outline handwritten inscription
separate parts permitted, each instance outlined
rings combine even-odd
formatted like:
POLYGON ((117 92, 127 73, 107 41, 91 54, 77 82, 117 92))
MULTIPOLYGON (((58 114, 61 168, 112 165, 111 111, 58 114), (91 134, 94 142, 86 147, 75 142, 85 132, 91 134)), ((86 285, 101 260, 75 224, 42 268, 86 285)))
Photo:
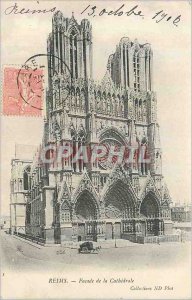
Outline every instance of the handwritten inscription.
MULTIPOLYGON (((144 13, 139 7, 139 5, 136 5, 129 9, 128 10, 126 6, 127 5, 123 4, 118 8, 114 10, 108 9, 107 8, 99 9, 96 5, 92 6, 93 5, 88 5, 87 7, 82 10, 81 15, 86 14, 87 16, 94 17, 99 16, 97 17, 106 16, 112 16, 119 17, 124 16, 128 17, 133 16, 138 18, 143 19, 146 17, 144 13)), ((56 7, 54 7, 50 9, 42 9, 36 8, 38 9, 23 8, 19 7, 17 3, 14 3, 16 4, 10 6, 5 9, 5 14, 7 15, 11 15, 16 14, 14 15, 35 14, 44 14, 52 12, 52 13, 56 11, 56 7)), ((181 21, 181 15, 175 16, 173 16, 167 12, 164 11, 164 10, 160 10, 155 12, 151 15, 151 19, 153 20, 157 23, 163 22, 167 22, 172 24, 177 27, 179 22, 181 21)), ((36 2, 39 4, 39 1, 36 2)))
MULTIPOLYGON (((5 9, 5 15, 18 14, 16 15, 31 14, 42 14, 40 13, 44 14, 48 13, 53 12, 56 10, 56 7, 54 7, 48 10, 46 8, 44 9, 35 9, 23 8, 19 7, 17 3, 14 3, 16 4, 10 6, 5 9)), ((37 3, 39 4, 38 0, 37 3)))
MULTIPOLYGON (((93 6, 89 5, 80 13, 82 14, 86 14, 89 16, 95 17, 98 16, 98 17, 105 16, 115 16, 119 17, 124 16, 128 17, 132 16, 137 17, 144 19, 145 17, 144 13, 139 7, 139 5, 136 5, 130 9, 127 10, 126 5, 122 4, 120 7, 115 10, 111 10, 106 8, 100 9, 97 6, 93 6)), ((175 16, 173 16, 167 13, 162 10, 161 10, 154 13, 151 18, 153 20, 157 23, 164 21, 172 23, 174 26, 178 26, 178 24, 181 20, 181 15, 175 16)))
MULTIPOLYGON (((111 16, 111 15, 116 16, 121 16, 123 15, 130 16, 132 15, 140 17, 144 17, 144 13, 143 15, 142 11, 138 10, 138 5, 134 6, 133 8, 128 11, 123 11, 123 10, 125 7, 124 3, 123 5, 116 10, 109 10, 105 9, 105 8, 99 11, 97 15, 100 16, 106 15, 111 16)), ((92 8, 89 4, 81 13, 82 14, 86 12, 87 10, 87 15, 95 17, 96 15, 97 10, 97 6, 92 6, 92 8)))

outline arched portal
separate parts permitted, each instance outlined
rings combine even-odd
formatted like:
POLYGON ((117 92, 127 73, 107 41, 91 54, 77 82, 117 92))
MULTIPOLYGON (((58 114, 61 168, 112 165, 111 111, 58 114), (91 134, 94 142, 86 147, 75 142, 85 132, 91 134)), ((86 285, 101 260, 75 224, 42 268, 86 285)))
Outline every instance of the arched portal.
POLYGON ((98 207, 96 200, 92 194, 89 191, 85 190, 79 195, 75 204, 75 210, 77 229, 77 237, 79 241, 84 240, 95 240, 96 242, 97 236, 97 225, 96 220, 99 214, 98 207))
POLYGON ((92 195, 87 191, 85 191, 81 193, 76 202, 75 209, 76 216, 79 221, 93 220, 97 218, 97 208, 96 201, 92 195))
POLYGON ((135 216, 135 206, 133 196, 129 189, 128 185, 121 181, 122 180, 117 180, 112 187, 111 187, 106 195, 105 200, 105 212, 106 218, 131 218, 135 216))
POLYGON ((117 180, 110 188, 105 197, 105 206, 106 228, 106 238, 108 239, 121 238, 128 227, 129 231, 128 234, 134 234, 134 223, 133 219, 135 216, 135 204, 134 195, 127 184, 120 180, 117 180))
POLYGON ((142 229, 143 234, 146 235, 158 235, 159 233, 160 220, 159 219, 159 207, 158 200, 154 193, 150 192, 145 196, 145 197, 142 202, 140 208, 140 213, 141 217, 145 220, 145 223, 142 223, 143 228, 142 229))
POLYGON ((148 193, 150 194, 147 194, 143 201, 142 201, 140 209, 140 214, 146 217, 153 218, 157 218, 159 215, 159 208, 157 200, 154 194, 152 193, 148 193))

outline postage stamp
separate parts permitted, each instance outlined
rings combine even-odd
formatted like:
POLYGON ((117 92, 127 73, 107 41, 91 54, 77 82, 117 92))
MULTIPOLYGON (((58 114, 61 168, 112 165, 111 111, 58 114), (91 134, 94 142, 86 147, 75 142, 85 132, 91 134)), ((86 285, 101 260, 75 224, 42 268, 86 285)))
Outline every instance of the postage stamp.
POLYGON ((34 72, 34 69, 22 67, 23 68, 19 68, 15 66, 6 66, 4 69, 3 94, 3 102, 2 109, 3 115, 41 116, 42 112, 43 94, 44 96, 43 87, 43 83, 42 79, 43 75, 43 69, 37 68, 34 72))

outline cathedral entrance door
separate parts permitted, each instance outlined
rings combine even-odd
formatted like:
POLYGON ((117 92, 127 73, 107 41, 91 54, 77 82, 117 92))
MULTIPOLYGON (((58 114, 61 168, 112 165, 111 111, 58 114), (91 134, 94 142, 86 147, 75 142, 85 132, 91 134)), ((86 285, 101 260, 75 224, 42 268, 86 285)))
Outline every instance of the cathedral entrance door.
POLYGON ((86 224, 85 233, 86 231, 86 240, 98 241, 97 240, 97 225, 95 221, 87 221, 86 224))
POLYGON ((114 238, 119 239, 121 238, 121 223, 115 223, 114 226, 114 238))
POLYGON ((75 214, 77 218, 78 222, 78 233, 77 235, 79 240, 83 241, 86 240, 95 240, 96 238, 96 224, 94 220, 96 220, 98 211, 97 202, 93 195, 86 190, 81 192, 76 201, 75 206, 75 214))
MULTIPOLYGON (((118 180, 113 183, 109 188, 105 195, 104 201, 105 203, 105 213, 107 225, 106 226, 106 234, 107 238, 117 239, 121 239, 121 230, 123 233, 123 225, 121 228, 121 222, 124 218, 125 219, 129 220, 130 218, 134 218, 135 208, 135 203, 134 196, 131 191, 129 185, 119 178, 118 180), (113 224, 108 224, 111 223, 113 224)), ((128 222, 127 226, 125 226, 124 230, 130 232, 128 233, 133 233, 133 224, 128 222)))
POLYGON ((142 202, 141 204, 140 211, 141 215, 145 217, 146 218, 145 225, 145 235, 157 235, 158 233, 158 231, 156 219, 158 218, 159 214, 159 210, 158 201, 156 197, 153 193, 154 192, 149 192, 145 197, 142 202))
POLYGON ((141 232, 142 236, 146 236, 146 223, 147 222, 143 221, 141 223, 141 232))
POLYGON ((106 239, 112 239, 113 237, 113 227, 112 223, 106 223, 106 239))
POLYGON ((78 241, 84 241, 85 239, 85 224, 83 223, 79 223, 78 226, 78 241))

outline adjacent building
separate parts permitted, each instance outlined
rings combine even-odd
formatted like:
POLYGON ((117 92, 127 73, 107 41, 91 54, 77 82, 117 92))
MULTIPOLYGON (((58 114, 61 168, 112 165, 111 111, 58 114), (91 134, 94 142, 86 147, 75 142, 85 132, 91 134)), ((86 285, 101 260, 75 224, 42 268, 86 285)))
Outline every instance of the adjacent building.
POLYGON ((26 209, 26 204, 30 197, 31 179, 31 166, 33 158, 35 151, 35 147, 28 145, 21 145, 17 144, 19 145, 15 145, 15 158, 12 159, 11 164, 11 174, 10 189, 11 193, 10 198, 10 227, 11 233, 20 233, 25 234, 26 209))
POLYGON ((182 204, 184 205, 178 204, 174 204, 176 205, 171 208, 171 217, 172 221, 177 222, 191 222, 192 213, 192 209, 191 204, 182 204))

